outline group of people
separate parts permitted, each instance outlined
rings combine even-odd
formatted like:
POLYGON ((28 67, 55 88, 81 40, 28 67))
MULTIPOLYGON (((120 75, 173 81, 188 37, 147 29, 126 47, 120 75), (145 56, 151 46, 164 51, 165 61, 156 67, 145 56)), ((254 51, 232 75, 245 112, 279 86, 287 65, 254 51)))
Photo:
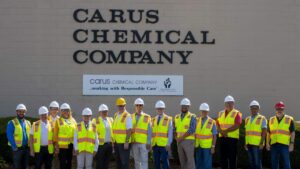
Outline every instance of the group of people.
MULTIPOLYGON (((216 120, 209 116, 210 108, 207 103, 202 103, 199 108, 200 115, 193 114, 189 111, 191 103, 187 97, 180 101, 181 112, 173 118, 165 113, 166 104, 161 100, 156 102, 155 107, 157 115, 153 117, 143 111, 144 99, 138 98, 134 101, 135 113, 129 113, 126 109, 126 101, 123 97, 116 100, 117 111, 112 118, 108 116, 109 109, 107 105, 101 104, 98 110, 99 115, 95 118, 91 119, 93 113, 90 108, 84 108, 82 112, 82 121, 77 123, 73 117, 70 105, 64 102, 61 106, 55 101, 51 102, 48 108, 44 106, 40 107, 38 111, 40 119, 32 124, 24 118, 27 110, 24 104, 17 105, 16 110, 17 117, 8 122, 7 131, 8 143, 11 147, 13 152, 13 165, 15 169, 27 168, 29 155, 35 156, 35 168, 39 169, 44 165, 46 169, 51 169, 53 156, 58 156, 60 169, 72 169, 72 156, 77 156, 77 169, 91 169, 95 158, 96 169, 107 169, 113 152, 116 156, 117 169, 129 169, 130 154, 134 160, 135 169, 148 169, 148 152, 152 149, 155 169, 170 169, 168 158, 173 137, 176 139, 181 169, 212 169, 212 156, 215 152, 217 137, 219 140, 221 164, 222 169, 237 169, 237 146, 239 138, 239 129, 242 122, 242 113, 235 108, 235 99, 229 95, 224 100, 224 110, 220 111, 216 120)), ((285 106, 283 102, 276 103, 275 108, 276 114, 268 121, 260 112, 260 104, 255 100, 250 103, 250 115, 245 120, 245 148, 248 153, 251 169, 262 169, 261 152, 264 147, 271 152, 272 169, 278 169, 280 160, 285 169, 290 169, 289 152, 294 150, 295 128, 293 117, 284 113, 285 106)))

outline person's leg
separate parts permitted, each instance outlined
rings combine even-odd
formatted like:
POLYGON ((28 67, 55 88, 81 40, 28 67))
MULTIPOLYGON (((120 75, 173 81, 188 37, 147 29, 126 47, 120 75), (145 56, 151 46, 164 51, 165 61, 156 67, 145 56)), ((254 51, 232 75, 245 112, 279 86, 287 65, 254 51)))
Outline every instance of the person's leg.
POLYGON ((230 150, 228 153, 229 161, 229 168, 232 169, 237 169, 237 149, 238 139, 230 138, 229 139, 229 144, 227 145, 230 150))
POLYGON ((169 166, 168 153, 165 147, 161 147, 159 148, 160 150, 160 155, 162 162, 162 168, 165 169, 169 169, 169 166))
POLYGON ((92 169, 93 161, 93 154, 91 153, 85 153, 85 169, 92 169))
POLYGON ((26 148, 20 151, 22 152, 21 155, 21 167, 20 165, 21 169, 27 169, 28 168, 29 156, 29 148, 26 148))
POLYGON ((115 144, 115 146, 114 146, 116 153, 115 151, 117 164, 117 169, 122 169, 121 156, 120 152, 121 154, 120 150, 121 146, 125 146, 122 144, 115 144))
POLYGON ((51 154, 47 153, 45 164, 45 169, 52 169, 52 168, 53 154, 51 154))
POLYGON ((203 148, 201 154, 202 152, 202 168, 200 169, 212 169, 212 158, 211 149, 209 148, 203 148))
POLYGON ((201 158, 202 160, 201 154, 201 150, 199 147, 195 149, 195 161, 196 169, 201 169, 201 158))
POLYGON ((274 144, 272 145, 271 146, 271 169, 278 169, 279 167, 279 159, 277 150, 277 146, 278 145, 274 144))
POLYGON ((129 144, 129 149, 125 150, 124 148, 124 144, 118 144, 118 149, 120 157, 120 161, 121 165, 120 169, 129 169, 129 163, 130 151, 130 147, 131 147, 129 144))
POLYGON ((139 144, 135 144, 137 143, 133 144, 132 145, 132 152, 134 160, 135 168, 136 169, 141 169, 141 163, 140 159, 141 157, 139 144))
POLYGON ((77 169, 83 169, 84 167, 84 159, 85 161, 84 155, 86 155, 82 152, 78 154, 77 155, 77 169))
POLYGON ((260 169, 262 168, 261 159, 261 149, 260 151, 259 146, 253 146, 252 150, 253 158, 253 163, 254 169, 260 169))
POLYGON ((68 150, 60 148, 59 151, 58 158, 59 156, 59 163, 60 169, 65 169, 66 167, 66 151, 68 150))
POLYGON ((140 149, 141 159, 140 157, 141 164, 141 168, 144 169, 148 169, 148 151, 146 147, 146 144, 140 144, 139 147, 140 145, 140 149))
POLYGON ((220 156, 221 168, 224 169, 228 169, 228 155, 227 157, 228 151, 227 138, 221 137, 219 138, 220 142, 220 156))
POLYGON ((96 162, 96 169, 104 169, 105 167, 104 161, 105 157, 104 152, 105 152, 104 147, 104 145, 100 145, 98 148, 98 150, 95 158, 96 162))
POLYGON ((289 152, 289 147, 286 145, 280 145, 279 152, 282 160, 283 168, 286 169, 291 169, 290 161, 289 152))
POLYGON ((21 150, 16 150, 18 151, 14 151, 12 152, 13 156, 13 169, 20 169, 21 167, 21 154, 22 156, 21 150))
POLYGON ((41 169, 42 165, 42 155, 40 151, 39 153, 35 153, 35 157, 34 155, 35 159, 34 157, 35 161, 35 169, 41 169))
POLYGON ((73 144, 70 144, 67 150, 67 168, 65 169, 72 169, 72 164, 73 150, 73 144))
POLYGON ((154 164, 155 169, 160 169, 160 155, 158 146, 154 146, 152 150, 153 150, 153 154, 154 164))
POLYGON ((185 157, 183 146, 184 146, 182 141, 181 143, 179 143, 177 144, 178 154, 180 164, 181 168, 181 169, 185 169, 186 158, 185 157))
POLYGON ((248 145, 247 147, 248 149, 247 153, 248 155, 248 160, 250 168, 251 169, 255 169, 254 160, 253 151, 253 147, 248 145))
POLYGON ((194 151, 194 140, 185 140, 181 143, 183 143, 183 149, 186 161, 185 160, 185 165, 184 169, 195 169, 194 151))
POLYGON ((108 169, 109 167, 109 163, 111 159, 112 153, 112 144, 110 143, 106 143, 108 144, 104 144, 104 157, 105 155, 103 162, 103 169, 108 169))

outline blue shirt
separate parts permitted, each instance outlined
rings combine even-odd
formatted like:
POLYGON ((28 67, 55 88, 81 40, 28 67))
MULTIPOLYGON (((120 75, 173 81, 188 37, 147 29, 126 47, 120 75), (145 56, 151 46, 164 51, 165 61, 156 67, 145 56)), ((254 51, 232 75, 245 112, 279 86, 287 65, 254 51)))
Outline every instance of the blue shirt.
MULTIPOLYGON (((264 118, 262 122, 262 126, 261 127, 262 129, 266 129, 267 127, 267 122, 265 118, 264 118)), ((250 122, 252 123, 252 121, 256 118, 257 114, 256 116, 251 116, 250 122)))
MULTIPOLYGON (((7 126, 6 135, 7 133, 7 138, 9 142, 10 143, 13 150, 17 149, 17 146, 15 142, 14 135, 15 128, 13 123, 14 122, 10 121, 7 126)), ((25 120, 21 120, 18 118, 20 124, 22 128, 23 137, 22 142, 22 146, 24 146, 28 145, 28 141, 27 132, 31 132, 30 131, 26 131, 26 124, 25 120)))
MULTIPOLYGON (((213 135, 217 135, 218 134, 216 125, 214 122, 212 129, 212 133, 213 135)), ((202 120, 201 125, 201 129, 208 118, 207 117, 203 117, 202 120)))
MULTIPOLYGON (((196 129, 196 118, 193 116, 191 117, 190 126, 187 132, 189 134, 194 134, 196 129)), ((181 118, 182 120, 187 113, 181 113, 181 118)))
MULTIPOLYGON (((168 126, 169 124, 168 129, 168 141, 167 145, 170 146, 173 140, 173 125, 171 120, 170 119, 168 126)), ((164 115, 166 114, 162 113, 164 114, 162 115, 158 115, 158 119, 160 119, 161 120, 163 115, 164 115)))

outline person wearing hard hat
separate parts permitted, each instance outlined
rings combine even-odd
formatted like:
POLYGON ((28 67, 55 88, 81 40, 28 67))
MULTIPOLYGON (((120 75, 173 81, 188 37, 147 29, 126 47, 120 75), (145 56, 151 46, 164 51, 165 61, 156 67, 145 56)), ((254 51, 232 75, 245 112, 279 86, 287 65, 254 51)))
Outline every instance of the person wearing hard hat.
POLYGON ((58 116, 59 108, 59 103, 56 101, 52 101, 49 106, 49 111, 48 120, 54 125, 56 120, 59 119, 59 114, 58 116))
POLYGON ((239 137, 239 128, 242 122, 242 113, 234 107, 235 103, 235 101, 233 97, 229 95, 227 96, 226 96, 224 100, 225 104, 225 109, 219 112, 217 121, 216 121, 219 134, 220 146, 220 151, 221 163, 222 169, 236 169, 237 167, 237 149, 239 137))
POLYGON ((152 130, 151 127, 151 116, 143 112, 144 103, 144 99, 138 98, 134 101, 135 109, 135 113, 132 114, 132 122, 133 126, 131 138, 132 146, 132 151, 134 159, 135 165, 135 169, 148 169, 148 153, 151 147, 152 130))
POLYGON ((132 126, 132 119, 130 113, 127 112, 126 107, 126 101, 125 99, 121 97, 116 100, 116 106, 118 107, 118 111, 116 112, 114 116, 113 127, 114 146, 116 155, 117 165, 117 169, 129 169, 129 162, 131 143, 130 145, 131 140, 132 126))
POLYGON ((29 154, 29 136, 31 125, 29 121, 25 119, 25 115, 27 111, 26 105, 22 104, 18 104, 16 108, 16 113, 17 117, 8 122, 8 123, 6 131, 8 141, 8 145, 11 146, 13 153, 13 168, 16 169, 26 169, 28 166, 29 154))
POLYGON ((206 103, 202 103, 199 108, 201 114, 197 121, 197 125, 195 135, 195 146, 196 150, 195 151, 195 155, 196 169, 212 169, 212 156, 215 152, 215 148, 217 137, 218 132, 217 134, 216 122, 212 118, 208 116, 210 109, 208 104, 206 103))
POLYGON ((153 156, 155 165, 155 169, 169 169, 168 153, 170 153, 170 148, 173 138, 173 132, 172 117, 169 116, 165 114, 165 109, 166 107, 164 102, 160 100, 156 102, 155 107, 157 114, 158 115, 154 117, 152 121, 152 142, 153 156))
POLYGON ((260 169, 262 168, 261 157, 261 152, 264 146, 265 138, 266 140, 267 126, 267 122, 266 118, 259 113, 260 108, 260 104, 255 100, 254 100, 249 104, 251 115, 246 118, 245 121, 245 148, 248 153, 248 154, 250 169, 260 169))
POLYGON ((289 153, 293 151, 294 150, 295 132, 295 128, 294 121, 293 117, 285 114, 285 106, 283 102, 278 102, 275 106, 276 111, 276 115, 270 118, 268 126, 268 131, 266 145, 267 150, 270 151, 271 149, 271 168, 274 169, 278 169, 279 167, 279 160, 280 158, 284 169, 291 169, 289 153))
POLYGON ((108 117, 108 113, 109 109, 107 105, 103 104, 101 104, 98 109, 99 113, 99 117, 98 117, 92 120, 96 125, 96 130, 98 134, 98 138, 99 142, 98 150, 96 156, 96 169, 108 169, 111 158, 113 151, 113 136, 112 129, 113 119, 110 117, 108 117))
POLYGON ((59 156, 60 165, 60 169, 71 169, 72 167, 73 146, 73 143, 74 131, 76 128, 76 124, 70 115, 71 111, 71 108, 69 104, 65 103, 60 106, 61 117, 60 118, 56 120, 54 128, 54 135, 55 155, 59 156))
POLYGON ((84 108, 82 112, 82 117, 83 121, 77 124, 77 127, 74 133, 74 145, 75 155, 77 155, 77 169, 84 169, 82 168, 88 169, 92 169, 93 159, 97 152, 98 148, 99 141, 98 140, 98 135, 96 129, 96 124, 91 121, 92 111, 90 108, 84 108))
POLYGON ((30 133, 30 152, 31 156, 35 157, 35 169, 41 169, 44 163, 45 169, 51 169, 52 167, 52 162, 54 150, 53 139, 53 135, 54 127, 52 123, 48 120, 48 111, 47 107, 43 106, 41 107, 40 107, 38 111, 40 118, 41 119, 33 123, 30 133))
POLYGON ((188 111, 191 105, 191 101, 187 98, 183 98, 180 103, 181 107, 181 113, 176 115, 174 120, 174 124, 175 128, 174 127, 178 148, 178 152, 180 163, 182 169, 195 169, 194 152, 195 135, 194 135, 196 127, 196 115, 188 111))

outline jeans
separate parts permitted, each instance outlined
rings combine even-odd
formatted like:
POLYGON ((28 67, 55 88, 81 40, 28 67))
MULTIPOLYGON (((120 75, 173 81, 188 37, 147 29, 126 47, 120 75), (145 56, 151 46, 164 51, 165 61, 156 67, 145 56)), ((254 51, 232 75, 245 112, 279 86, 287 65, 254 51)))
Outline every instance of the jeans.
POLYGON ((17 148, 19 149, 17 151, 13 151, 13 169, 26 169, 28 168, 29 154, 29 147, 26 146, 26 147, 17 148))
POLYGON ((108 169, 110 160, 111 160, 112 152, 112 143, 104 143, 103 145, 99 145, 95 160, 96 160, 96 169, 108 169))
POLYGON ((209 148, 196 148, 195 151, 195 159, 196 169, 212 169, 212 158, 211 149, 209 148))
POLYGON ((49 154, 48 150, 48 146, 41 146, 40 151, 39 153, 35 153, 35 169, 41 169, 43 164, 45 164, 45 169, 50 169, 52 168, 52 164, 53 154, 49 154))
POLYGON ((283 163, 283 169, 291 169, 290 163, 289 150, 289 146, 287 145, 280 144, 276 143, 276 144, 271 145, 271 169, 279 169, 279 159, 280 157, 283 163))
POLYGON ((168 153, 165 147, 155 146, 153 148, 153 154, 155 166, 155 169, 161 169, 161 161, 162 163, 162 169, 169 169, 168 153))
POLYGON ((248 157, 249 161, 250 169, 262 169, 261 156, 261 149, 260 151, 259 146, 249 145, 247 146, 248 150, 248 157))

